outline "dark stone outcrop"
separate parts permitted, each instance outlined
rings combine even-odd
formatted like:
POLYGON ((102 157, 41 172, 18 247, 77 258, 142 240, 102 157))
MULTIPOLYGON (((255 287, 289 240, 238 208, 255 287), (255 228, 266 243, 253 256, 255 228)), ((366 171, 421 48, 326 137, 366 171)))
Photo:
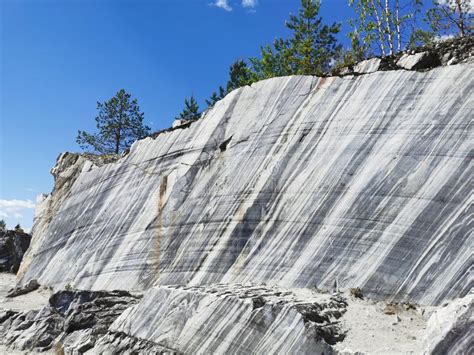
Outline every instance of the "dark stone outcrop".
POLYGON ((15 297, 32 292, 36 290, 40 287, 40 285, 36 279, 32 279, 24 285, 23 286, 19 286, 14 288, 9 291, 6 297, 15 297))
POLYGON ((34 310, 26 312, 4 311, 0 313, 0 344, 7 346, 11 349, 22 350, 45 351, 53 349, 65 352, 69 348, 73 348, 81 353, 93 347, 97 339, 106 334, 111 323, 127 308, 137 303, 141 297, 125 291, 60 291, 51 296, 48 305, 40 310, 34 310))
POLYGON ((10 230, 6 231, 0 232, 0 272, 7 272, 16 273, 18 270, 24 254, 30 245, 31 237, 29 234, 23 232, 17 231, 10 230))
POLYGON ((321 304, 316 303, 300 304, 294 306, 303 317, 303 320, 308 331, 318 340, 323 339, 328 345, 335 345, 336 343, 344 340, 346 333, 337 320, 341 318, 346 311, 348 304, 344 298, 338 295, 336 295, 331 297, 330 302, 321 304))
POLYGON ((401 70, 401 69, 417 71, 426 71, 441 66, 451 65, 461 63, 472 59, 474 54, 474 36, 469 36, 462 38, 457 38, 438 42, 434 44, 422 46, 393 55, 384 57, 379 57, 380 61, 375 70, 365 70, 369 61, 373 61, 377 58, 375 58, 341 68, 334 69, 329 75, 345 76, 346 75, 359 75, 377 71, 401 70))

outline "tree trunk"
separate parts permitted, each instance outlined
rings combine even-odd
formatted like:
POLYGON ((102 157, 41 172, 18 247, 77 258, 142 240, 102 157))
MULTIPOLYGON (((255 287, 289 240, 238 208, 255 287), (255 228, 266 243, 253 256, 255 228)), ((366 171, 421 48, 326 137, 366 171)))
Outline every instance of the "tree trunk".
POLYGON ((400 52, 401 50, 401 32, 400 13, 400 7, 399 0, 396 0, 395 4, 396 8, 396 23, 397 41, 397 52, 400 52))
POLYGON ((464 11, 462 7, 462 0, 456 0, 456 6, 459 13, 459 20, 457 25, 458 25, 460 32, 460 37, 464 37, 465 35, 464 13, 464 11))
POLYGON ((391 27, 391 18, 389 4, 389 0, 385 0, 385 15, 386 27, 388 42, 390 50, 390 55, 393 55, 394 53, 393 33, 391 27))
POLYGON ((372 6, 377 23, 377 30, 379 38, 379 44, 381 48, 382 56, 385 57, 386 55, 386 53, 384 39, 382 24, 382 23, 378 14, 378 10, 375 4, 374 0, 371 0, 372 6))
POLYGON ((118 130, 116 134, 115 141, 115 154, 119 154, 120 150, 121 133, 121 129, 119 127, 118 130))

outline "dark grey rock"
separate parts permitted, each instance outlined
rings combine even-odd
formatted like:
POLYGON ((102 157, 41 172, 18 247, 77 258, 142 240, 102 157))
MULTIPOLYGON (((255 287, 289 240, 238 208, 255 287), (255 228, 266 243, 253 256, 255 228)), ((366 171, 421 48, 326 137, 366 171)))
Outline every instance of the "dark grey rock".
POLYGON ((16 273, 18 270, 24 254, 30 245, 31 237, 29 234, 17 231, 10 230, 6 231, 0 232, 0 272, 7 272, 16 273))
POLYGON ((16 287, 12 289, 8 292, 7 297, 14 297, 32 292, 36 290, 40 287, 40 285, 36 279, 31 279, 33 280, 28 281, 25 285, 16 287))
POLYGON ((64 350, 72 346, 76 351, 83 352, 92 348, 97 338, 107 333, 110 324, 127 308, 137 303, 141 297, 125 291, 60 291, 51 296, 49 305, 38 311, 19 312, 9 311, 1 311, 0 316, 0 344, 13 349, 21 350, 46 351, 58 346, 64 350))
POLYGON ((438 54, 435 52, 426 51, 421 53, 411 54, 405 54, 397 61, 397 65, 402 68, 409 70, 417 70, 428 69, 436 67, 441 65, 441 61, 438 54))
POLYGON ((447 66, 467 62, 473 58, 474 54, 474 35, 462 38, 456 38, 431 45, 424 46, 398 53, 394 55, 380 58, 374 57, 342 68, 334 69, 331 75, 343 76, 356 74, 368 74, 377 71, 399 70, 402 68, 406 70, 421 71, 430 69, 441 66, 447 66))

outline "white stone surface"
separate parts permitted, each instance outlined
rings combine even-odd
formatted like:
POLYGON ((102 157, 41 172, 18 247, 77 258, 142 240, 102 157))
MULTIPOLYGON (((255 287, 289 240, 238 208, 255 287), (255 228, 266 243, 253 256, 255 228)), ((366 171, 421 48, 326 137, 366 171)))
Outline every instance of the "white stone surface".
POLYGON ((397 66, 408 70, 412 70, 422 59, 429 55, 429 52, 424 51, 426 52, 421 52, 413 54, 409 54, 405 53, 397 62, 397 66))
MULTIPOLYGON (((126 310, 110 327, 110 331, 124 333, 134 338, 146 339, 165 348, 185 354, 302 354, 331 353, 331 346, 308 334, 302 316, 294 307, 295 303, 308 304, 295 301, 284 302, 282 297, 279 304, 274 304, 267 298, 268 303, 258 308, 253 307, 252 300, 247 293, 252 294, 263 290, 257 286, 254 290, 250 288, 233 288, 222 285, 213 289, 201 290, 189 290, 160 287, 149 290, 139 304, 126 310), (244 291, 238 296, 233 292, 239 290, 244 291)), ((98 345, 90 353, 101 353, 111 348, 111 343, 98 345)), ((328 294, 326 297, 319 297, 319 301, 331 302, 328 294)), ((262 293, 271 294, 267 291, 262 293)))
POLYGON ((172 128, 175 128, 180 126, 186 123, 186 120, 179 119, 175 119, 172 124, 172 128))
POLYGON ((378 71, 381 62, 381 58, 370 58, 372 59, 365 60, 358 63, 354 66, 354 71, 355 73, 364 74, 372 73, 378 71))
POLYGON ((122 349, 131 349, 136 339, 144 339, 165 349, 186 354, 319 354, 426 354, 464 353, 469 347, 469 327, 459 323, 459 307, 472 306, 472 299, 456 300, 444 307, 424 307, 356 299, 347 293, 334 295, 318 293, 314 290, 244 285, 227 285, 221 284, 196 287, 161 286, 150 289, 140 303, 126 310, 111 326, 108 334, 98 341, 89 353, 93 354, 122 349), (330 346, 325 339, 331 342, 333 336, 343 338, 330 346), (252 304, 255 296, 263 301, 257 307, 252 304), (439 324, 446 330, 438 332, 439 324))
POLYGON ((285 287, 307 287, 332 288, 336 281, 340 289, 362 287, 365 296, 438 305, 445 300, 466 295, 469 290, 469 270, 472 247, 472 153, 473 71, 471 65, 453 65, 423 73, 403 71, 379 72, 363 76, 338 78, 286 77, 267 80, 232 92, 201 119, 185 129, 178 129, 136 142, 128 155, 116 162, 98 168, 80 159, 61 171, 69 177, 57 181, 55 191, 35 223, 33 246, 22 267, 23 282, 34 277, 42 284, 62 288, 68 283, 78 288, 144 290, 156 285, 195 285, 243 282, 275 284, 285 287))
POLYGON ((474 340, 474 295, 472 293, 462 298, 454 300, 450 303, 438 308, 431 316, 428 320, 424 340, 424 346, 426 353, 435 354, 460 354, 465 353, 466 349, 472 349, 472 345, 474 340))

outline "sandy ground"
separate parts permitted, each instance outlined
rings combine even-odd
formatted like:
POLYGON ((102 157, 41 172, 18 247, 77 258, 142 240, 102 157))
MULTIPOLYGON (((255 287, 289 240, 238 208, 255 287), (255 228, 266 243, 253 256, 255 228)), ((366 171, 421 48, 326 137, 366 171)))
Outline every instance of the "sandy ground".
MULTIPOLYGON (((357 352, 369 354, 423 354, 423 342, 425 335, 427 321, 435 307, 426 307, 422 308, 418 306, 414 309, 408 309, 403 305, 390 305, 385 302, 378 302, 354 298, 347 292, 343 293, 349 304, 347 311, 340 320, 344 329, 348 329, 346 338, 334 347, 342 353, 353 353, 357 352)), ((51 291, 42 287, 36 291, 13 298, 6 298, 7 291, 14 287, 16 280, 15 275, 0 272, 0 309, 10 309, 20 311, 39 309, 47 304, 51 291)), ((323 294, 307 289, 288 289, 298 300, 303 301, 315 302, 328 298, 329 294, 323 294)), ((0 346, 0 355, 7 354, 26 354, 23 352, 13 352, 0 346)))
POLYGON ((6 298, 6 294, 11 288, 15 287, 16 281, 16 276, 8 273, 0 273, 0 309, 8 309, 18 311, 25 311, 39 309, 46 305, 50 296, 52 293, 51 291, 42 287, 35 291, 30 293, 12 298, 6 298))
MULTIPOLYGON (((353 354, 357 352, 365 354, 422 354, 424 350, 424 341, 428 319, 436 307, 423 307, 413 305, 416 309, 408 308, 404 305, 389 304, 383 301, 362 300, 351 296, 349 291, 344 291, 342 294, 348 303, 347 311, 340 320, 342 328, 348 330, 344 341, 337 343, 334 347, 341 353, 353 354)), ((321 294, 309 289, 291 289, 298 299, 310 302, 317 302, 319 298, 329 296, 325 294, 321 294)))
POLYGON ((348 296, 349 302, 349 306, 347 311, 342 318, 343 329, 344 328, 349 330, 343 342, 339 343, 334 347, 341 352, 348 352, 352 353, 356 351, 371 354, 422 354, 424 349, 423 344, 428 318, 432 311, 430 308, 422 308, 418 306, 416 309, 407 309, 402 305, 388 305, 384 302, 376 302, 365 300, 361 300, 348 296))
MULTIPOLYGON (((11 288, 15 287, 16 281, 16 276, 9 273, 0 273, 0 309, 7 309, 19 311, 25 311, 39 309, 46 305, 51 294, 49 290, 42 288, 31 293, 13 298, 6 298, 6 295, 11 288)), ((17 351, 5 348, 6 347, 0 345, 0 355, 35 354, 40 354, 35 352, 31 352, 17 351)), ((50 352, 45 352, 44 354, 53 354, 50 352)))

